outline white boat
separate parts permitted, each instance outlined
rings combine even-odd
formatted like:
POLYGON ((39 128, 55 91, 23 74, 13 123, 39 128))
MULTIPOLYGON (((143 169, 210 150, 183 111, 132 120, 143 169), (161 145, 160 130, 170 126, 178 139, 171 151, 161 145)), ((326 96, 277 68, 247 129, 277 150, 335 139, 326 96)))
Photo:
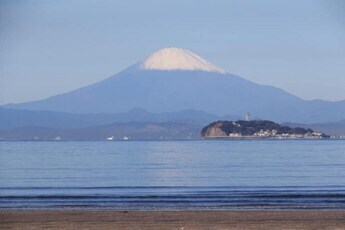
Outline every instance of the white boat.
POLYGON ((111 137, 107 137, 106 140, 111 141, 115 138, 112 136, 111 137))

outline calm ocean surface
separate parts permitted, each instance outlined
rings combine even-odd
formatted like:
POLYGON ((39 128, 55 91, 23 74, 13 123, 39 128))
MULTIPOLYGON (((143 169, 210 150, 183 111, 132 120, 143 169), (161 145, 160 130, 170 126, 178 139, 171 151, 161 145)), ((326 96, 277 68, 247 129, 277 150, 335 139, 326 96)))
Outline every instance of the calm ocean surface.
POLYGON ((0 142, 0 208, 98 208, 131 209, 226 209, 324 208, 345 209, 345 141, 339 140, 250 140, 238 141, 227 141, 133 142, 62 142, 0 142))

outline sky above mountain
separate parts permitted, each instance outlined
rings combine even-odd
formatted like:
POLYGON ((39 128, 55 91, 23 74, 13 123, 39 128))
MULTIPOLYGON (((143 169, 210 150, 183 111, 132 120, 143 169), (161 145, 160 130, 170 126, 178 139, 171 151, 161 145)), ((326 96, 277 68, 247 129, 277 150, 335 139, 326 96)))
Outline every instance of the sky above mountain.
POLYGON ((211 1, 201 0, 182 0, 168 1, 154 0, 132 1, 99 1, 93 0, 57 1, 35 1, 1 0, 0 8, 0 104, 20 102, 35 100, 62 93, 103 80, 164 47, 180 47, 193 51, 228 72, 236 74, 257 83, 276 86, 305 99, 345 100, 345 3, 341 0, 281 0, 244 1, 220 0, 211 1))

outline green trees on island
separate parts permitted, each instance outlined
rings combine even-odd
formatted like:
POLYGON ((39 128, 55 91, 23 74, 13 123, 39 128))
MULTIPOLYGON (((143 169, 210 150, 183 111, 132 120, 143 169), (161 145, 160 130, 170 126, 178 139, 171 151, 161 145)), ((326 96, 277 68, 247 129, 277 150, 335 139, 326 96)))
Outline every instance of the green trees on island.
MULTIPOLYGON (((204 137, 208 135, 210 129, 215 128, 222 131, 225 135, 229 136, 231 134, 240 134, 243 136, 252 136, 257 134, 261 132, 268 131, 272 135, 282 135, 286 134, 291 135, 302 135, 311 134, 315 133, 314 130, 307 128, 309 129, 298 127, 292 127, 281 125, 272 121, 266 120, 258 120, 248 121, 241 120, 237 121, 220 121, 214 122, 203 128, 201 134, 204 137)), ((327 136, 324 134, 319 134, 323 137, 327 136)))

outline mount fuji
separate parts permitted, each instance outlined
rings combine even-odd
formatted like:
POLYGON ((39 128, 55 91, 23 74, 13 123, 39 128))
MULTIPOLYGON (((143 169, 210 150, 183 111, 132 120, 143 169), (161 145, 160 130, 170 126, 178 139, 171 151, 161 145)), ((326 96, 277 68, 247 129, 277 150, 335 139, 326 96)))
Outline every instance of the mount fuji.
POLYGON ((241 116, 248 112, 259 118, 285 122, 323 122, 338 121, 345 118, 345 101, 331 102, 317 100, 307 101, 278 88, 254 83, 232 74, 202 58, 193 52, 178 48, 164 48, 117 74, 95 84, 72 91, 68 93, 50 97, 46 99, 32 102, 5 105, 1 107, 7 108, 75 113, 119 113, 128 111, 138 107, 153 113, 172 112, 184 110, 196 110, 218 115, 236 115, 241 116))

